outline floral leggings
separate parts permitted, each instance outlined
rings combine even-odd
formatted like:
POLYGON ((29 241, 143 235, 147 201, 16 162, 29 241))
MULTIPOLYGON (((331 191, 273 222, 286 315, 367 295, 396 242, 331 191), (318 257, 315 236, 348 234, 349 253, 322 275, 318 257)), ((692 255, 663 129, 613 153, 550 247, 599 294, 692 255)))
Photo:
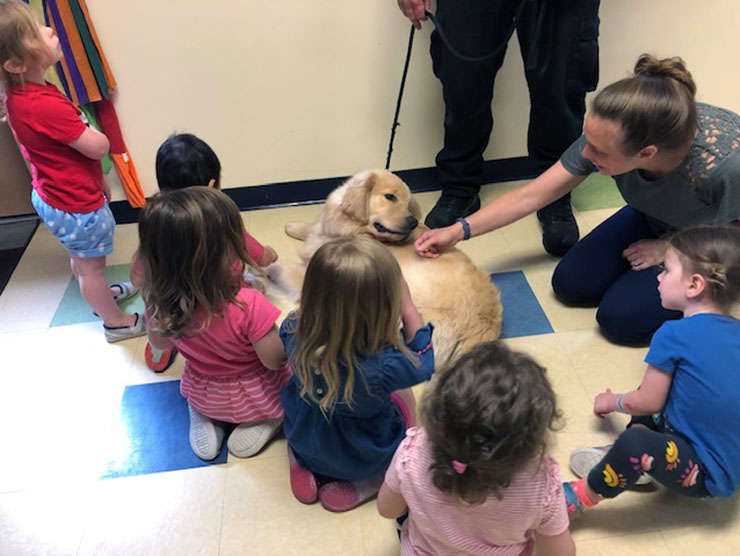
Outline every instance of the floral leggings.
POLYGON ((592 490, 605 498, 614 498, 636 483, 643 473, 647 473, 657 481, 669 489, 689 497, 705 497, 710 496, 705 486, 706 469, 699 460, 693 447, 673 430, 661 413, 650 416, 633 416, 627 428, 618 438, 603 459, 589 473, 587 481, 592 490), (648 429, 633 425, 644 425, 648 429))

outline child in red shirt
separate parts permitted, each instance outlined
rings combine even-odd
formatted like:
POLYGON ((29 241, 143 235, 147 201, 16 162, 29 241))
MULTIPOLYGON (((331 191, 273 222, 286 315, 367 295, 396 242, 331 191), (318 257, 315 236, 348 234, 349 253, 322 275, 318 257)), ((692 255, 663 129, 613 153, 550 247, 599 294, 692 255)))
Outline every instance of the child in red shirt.
POLYGON ((111 193, 104 184, 100 160, 108 151, 109 143, 105 135, 88 126, 79 110, 53 85, 44 80, 44 71, 63 57, 58 38, 52 29, 38 24, 30 8, 23 3, 11 1, 0 4, 0 80, 5 91, 8 117, 24 156, 31 165, 33 190, 31 202, 46 226, 70 254, 72 271, 78 281, 82 295, 95 312, 103 319, 106 341, 113 342, 142 335, 146 332, 143 315, 123 313, 117 304, 137 292, 130 283, 108 285, 104 276, 106 255, 112 253, 115 222, 107 203, 111 193))

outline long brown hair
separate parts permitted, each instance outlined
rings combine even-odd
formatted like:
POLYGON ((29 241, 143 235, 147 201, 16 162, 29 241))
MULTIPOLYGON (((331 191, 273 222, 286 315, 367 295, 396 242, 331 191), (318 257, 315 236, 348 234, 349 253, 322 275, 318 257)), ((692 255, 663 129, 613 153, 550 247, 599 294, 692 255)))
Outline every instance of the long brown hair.
POLYGON ((413 361, 414 357, 402 341, 399 330, 401 298, 401 271, 397 262, 386 246, 377 241, 362 237, 346 237, 329 242, 318 249, 309 262, 303 285, 296 332, 299 336, 298 346, 291 358, 292 367, 301 384, 301 396, 308 397, 318 404, 324 415, 329 414, 339 398, 340 390, 343 382, 343 402, 351 406, 353 388, 358 375, 357 358, 373 355, 389 345, 403 352, 413 361), (322 375, 328 390, 318 399, 314 396, 313 379, 314 368, 322 375))
POLYGON ((556 398, 543 367, 526 354, 513 351, 500 341, 482 343, 463 355, 447 370, 439 375, 425 393, 422 406, 423 419, 431 447, 433 462, 430 468, 433 484, 440 490, 471 504, 482 503, 492 494, 501 499, 501 489, 508 486, 513 477, 531 463, 544 456, 548 439, 548 431, 555 429, 561 414, 557 407, 556 398), (454 466, 461 463, 465 466, 462 471, 454 466))
POLYGON ((705 278, 710 299, 725 311, 729 311, 733 304, 740 300, 740 228, 733 226, 706 226, 690 228, 676 232, 668 238, 669 244, 678 253, 682 266, 686 272, 699 274, 705 278))
POLYGON ((675 151, 689 146, 697 130, 697 113, 695 100, 696 86, 682 59, 678 57, 659 59, 649 54, 642 54, 635 65, 634 75, 611 84, 596 94, 591 105, 591 114, 602 119, 618 122, 622 129, 621 148, 624 154, 633 155, 652 144, 662 151, 675 151))
POLYGON ((138 256, 144 268, 143 296, 151 323, 162 335, 179 337, 187 333, 198 333, 208 327, 213 316, 220 314, 225 303, 238 303, 237 295, 243 284, 242 275, 246 264, 255 265, 246 249, 243 224, 237 207, 233 201, 222 192, 209 187, 196 186, 183 189, 161 192, 150 199, 142 211, 139 221, 140 246, 138 256))
POLYGON ((41 54, 42 44, 38 29, 38 22, 32 9, 24 3, 16 0, 0 1, 0 79, 3 88, 7 89, 22 84, 22 77, 17 73, 7 71, 4 66, 7 61, 23 64, 35 59, 41 54))

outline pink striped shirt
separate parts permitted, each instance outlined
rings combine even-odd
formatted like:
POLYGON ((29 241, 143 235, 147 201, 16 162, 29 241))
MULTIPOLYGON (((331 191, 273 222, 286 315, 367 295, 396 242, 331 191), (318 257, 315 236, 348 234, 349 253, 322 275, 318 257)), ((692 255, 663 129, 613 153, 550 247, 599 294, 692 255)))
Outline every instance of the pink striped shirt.
POLYGON ((551 536, 561 534, 569 525, 558 464, 551 457, 546 457, 541 465, 533 464, 514 477, 509 487, 503 490, 501 501, 492 495, 480 505, 469 505, 450 495, 441 492, 433 484, 429 467, 433 462, 426 432, 423 428, 411 428, 397 450, 385 478, 386 484, 392 490, 402 495, 409 508, 409 516, 404 525, 402 540, 402 555, 456 555, 463 554, 501 556, 531 555, 534 548, 534 532, 551 536))

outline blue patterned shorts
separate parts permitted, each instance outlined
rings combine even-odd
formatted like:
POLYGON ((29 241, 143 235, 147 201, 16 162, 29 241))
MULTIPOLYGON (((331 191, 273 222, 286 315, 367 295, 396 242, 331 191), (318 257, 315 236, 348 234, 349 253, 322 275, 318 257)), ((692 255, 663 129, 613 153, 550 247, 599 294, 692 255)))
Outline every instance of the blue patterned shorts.
POLYGON ((111 254, 113 250, 113 234, 115 227, 115 221, 108 204, 92 212, 86 213, 71 213, 52 207, 42 200, 34 190, 31 197, 33 206, 47 228, 60 242, 72 257, 90 258, 104 256, 111 254))

